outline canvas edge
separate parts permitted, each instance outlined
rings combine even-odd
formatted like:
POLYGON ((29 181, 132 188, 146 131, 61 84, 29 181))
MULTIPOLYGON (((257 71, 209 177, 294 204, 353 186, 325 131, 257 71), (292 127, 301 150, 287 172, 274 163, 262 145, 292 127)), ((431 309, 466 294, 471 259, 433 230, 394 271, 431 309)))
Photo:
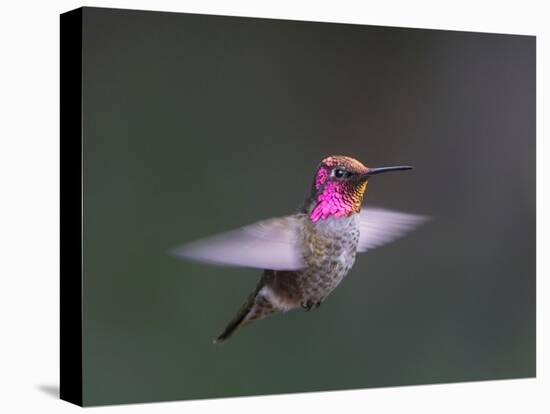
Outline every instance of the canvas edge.
POLYGON ((82 332, 82 279, 83 275, 82 256, 82 79, 82 49, 83 9, 79 8, 60 15, 60 399, 83 407, 82 332))

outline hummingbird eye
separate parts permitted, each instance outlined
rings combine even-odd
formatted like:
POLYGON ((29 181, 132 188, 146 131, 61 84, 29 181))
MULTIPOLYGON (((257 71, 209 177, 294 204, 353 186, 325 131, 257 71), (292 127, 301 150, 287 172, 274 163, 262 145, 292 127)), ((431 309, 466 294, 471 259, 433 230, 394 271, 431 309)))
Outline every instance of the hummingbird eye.
POLYGON ((349 172, 342 168, 337 168, 333 170, 333 176, 337 178, 342 178, 347 177, 349 176, 349 172))

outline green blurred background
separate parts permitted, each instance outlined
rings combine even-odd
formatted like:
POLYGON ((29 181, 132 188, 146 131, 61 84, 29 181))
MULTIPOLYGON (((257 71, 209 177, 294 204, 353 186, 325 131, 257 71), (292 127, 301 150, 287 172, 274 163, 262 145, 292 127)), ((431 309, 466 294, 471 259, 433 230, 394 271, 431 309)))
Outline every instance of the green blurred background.
POLYGON ((85 8, 83 40, 84 168, 84 401, 87 405, 343 389, 535 376, 535 37, 85 8), (299 207, 309 190, 318 161, 329 154, 348 154, 372 166, 414 164, 413 172, 381 176, 370 183, 365 200, 372 205, 431 215, 435 219, 406 238, 361 256, 347 278, 318 310, 277 315, 240 330, 227 344, 211 344, 260 278, 259 270, 217 267, 181 261, 167 254, 168 250, 186 242, 265 218, 287 214, 299 207))

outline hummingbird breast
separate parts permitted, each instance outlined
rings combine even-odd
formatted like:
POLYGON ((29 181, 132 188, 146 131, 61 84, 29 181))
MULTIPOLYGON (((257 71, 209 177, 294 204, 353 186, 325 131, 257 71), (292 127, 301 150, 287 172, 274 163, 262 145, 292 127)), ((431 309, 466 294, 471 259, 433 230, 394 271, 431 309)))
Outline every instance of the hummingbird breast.
POLYGON ((354 264, 359 237, 359 228, 357 214, 339 218, 331 217, 314 223, 306 217, 303 233, 303 257, 306 267, 297 272, 297 280, 300 285, 303 303, 318 304, 322 302, 343 279, 354 264))
POLYGON ((306 213, 299 217, 302 222, 300 233, 302 253, 305 267, 299 270, 287 271, 265 270, 254 294, 256 302, 259 298, 269 303, 268 313, 275 311, 286 311, 301 306, 308 308, 314 305, 319 305, 340 283, 354 264, 359 237, 359 229, 358 220, 355 214, 349 217, 329 218, 315 222, 310 221, 306 213))

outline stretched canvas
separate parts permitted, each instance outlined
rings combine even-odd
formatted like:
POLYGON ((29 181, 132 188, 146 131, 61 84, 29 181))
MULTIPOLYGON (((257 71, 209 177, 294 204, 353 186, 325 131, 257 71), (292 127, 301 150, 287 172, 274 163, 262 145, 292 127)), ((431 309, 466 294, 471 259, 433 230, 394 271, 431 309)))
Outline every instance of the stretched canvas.
POLYGON ((534 377, 535 361, 535 37, 528 36, 83 7, 61 15, 61 399, 85 406, 534 377))

